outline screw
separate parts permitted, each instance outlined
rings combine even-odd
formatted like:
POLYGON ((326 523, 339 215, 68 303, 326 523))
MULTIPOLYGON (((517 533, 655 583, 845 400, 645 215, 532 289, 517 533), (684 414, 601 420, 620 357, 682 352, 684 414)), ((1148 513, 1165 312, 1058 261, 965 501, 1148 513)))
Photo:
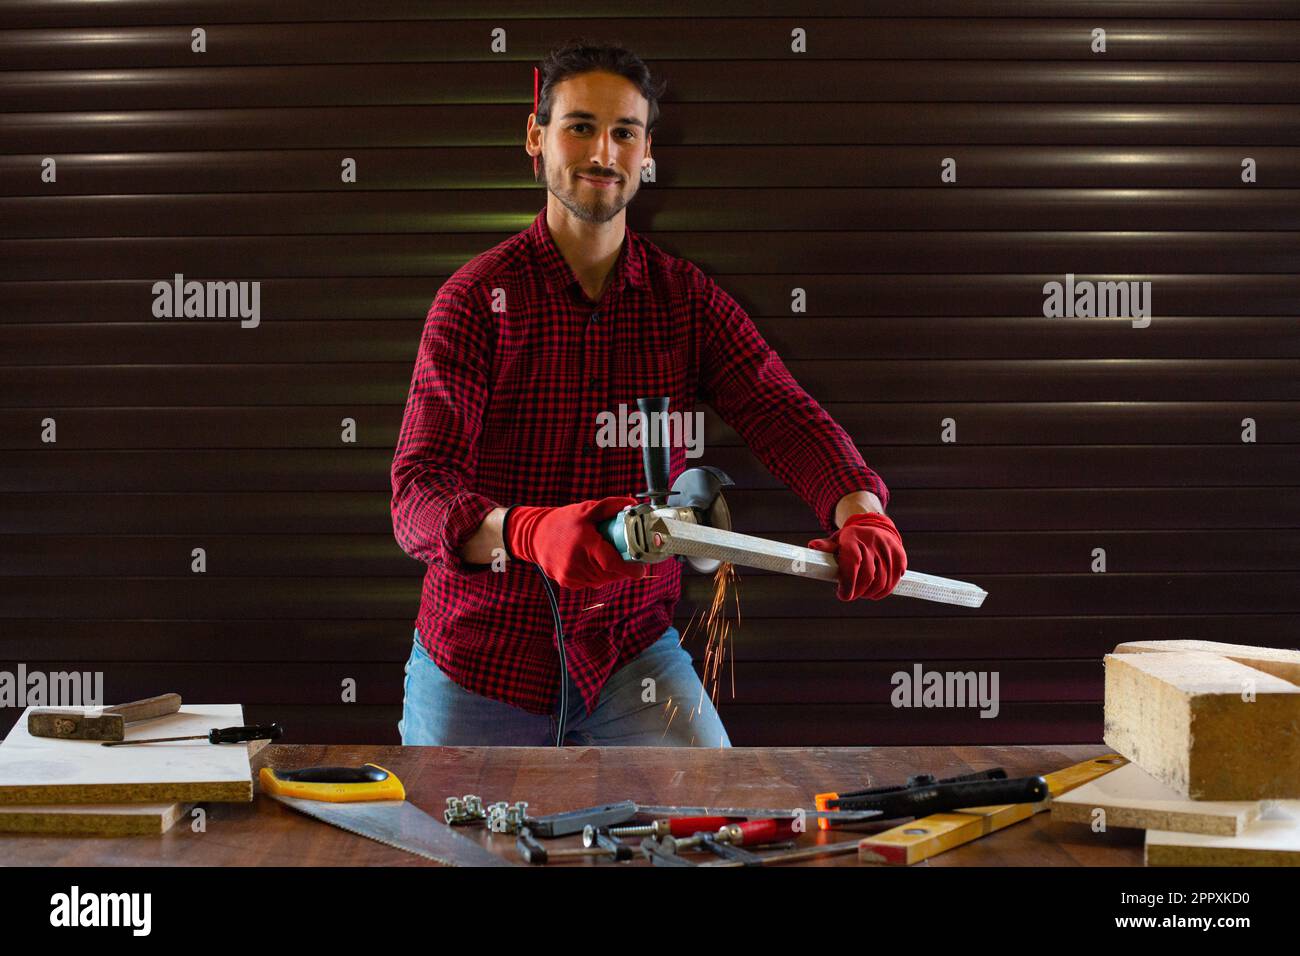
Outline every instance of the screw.
POLYGON ((657 837, 669 835, 671 824, 666 820, 657 820, 649 824, 612 827, 607 832, 612 836, 621 838, 626 837, 657 837))

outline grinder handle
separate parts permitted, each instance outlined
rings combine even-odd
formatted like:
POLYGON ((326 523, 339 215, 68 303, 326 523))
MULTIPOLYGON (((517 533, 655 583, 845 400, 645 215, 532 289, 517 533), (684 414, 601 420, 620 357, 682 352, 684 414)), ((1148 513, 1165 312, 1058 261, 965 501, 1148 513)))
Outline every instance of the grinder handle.
MULTIPOLYGON (((671 463, 670 432, 667 415, 670 397, 638 397, 637 404, 646 421, 643 430, 645 439, 642 449, 643 470, 646 481, 646 491, 636 496, 648 500, 656 507, 666 505, 670 492, 669 483, 671 463), (650 438, 654 427, 654 439, 650 438)), ((632 560, 632 554, 627 541, 623 513, 597 523, 602 537, 610 543, 624 560, 632 560)))
POLYGON ((667 414, 670 402, 670 397, 644 397, 637 399, 637 404, 645 419, 645 441, 642 447, 643 469, 647 484, 646 494, 656 507, 666 505, 669 492, 669 484, 671 461, 670 428, 667 414))

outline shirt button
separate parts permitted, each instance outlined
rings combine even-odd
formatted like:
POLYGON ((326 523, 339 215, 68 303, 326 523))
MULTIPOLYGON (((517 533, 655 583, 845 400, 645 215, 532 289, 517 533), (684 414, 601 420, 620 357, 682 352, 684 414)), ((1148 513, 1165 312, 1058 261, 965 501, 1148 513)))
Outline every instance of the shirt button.
POLYGON ((590 321, 593 323, 597 323, 599 320, 599 312, 597 311, 590 314, 590 321))

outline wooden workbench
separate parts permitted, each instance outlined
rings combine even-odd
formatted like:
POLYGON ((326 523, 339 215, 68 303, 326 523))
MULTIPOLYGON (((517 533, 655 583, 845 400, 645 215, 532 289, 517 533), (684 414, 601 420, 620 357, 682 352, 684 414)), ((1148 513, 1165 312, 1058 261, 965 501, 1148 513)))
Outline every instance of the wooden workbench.
MULTIPOLYGON (((440 820, 446 797, 475 793, 487 802, 527 800, 530 813, 548 813, 625 799, 658 804, 811 808, 814 792, 837 788, 846 790, 904 782, 909 774, 929 772, 942 777, 1001 765, 1012 776, 1046 773, 1110 752, 1099 746, 672 749, 668 748, 441 748, 378 746, 273 745, 258 754, 254 762, 282 768, 374 762, 395 772, 405 784, 409 800, 440 820)), ((77 838, 0 834, 0 854, 9 864, 73 866, 127 865, 258 866, 433 866, 429 861, 347 833, 294 812, 258 794, 252 804, 207 804, 206 832, 194 833, 186 816, 162 837, 77 838)), ((1122 829, 1100 835, 1081 825, 1052 823, 1048 813, 1044 813, 922 864, 932 866, 1142 866, 1142 832, 1122 829)), ((513 836, 491 835, 478 828, 467 830, 510 859, 517 860, 513 836)), ((848 831, 805 834, 801 842, 855 839, 848 831)), ((856 865, 856 855, 848 854, 804 865, 856 865)), ((554 842, 555 847, 581 844, 576 837, 554 842)))

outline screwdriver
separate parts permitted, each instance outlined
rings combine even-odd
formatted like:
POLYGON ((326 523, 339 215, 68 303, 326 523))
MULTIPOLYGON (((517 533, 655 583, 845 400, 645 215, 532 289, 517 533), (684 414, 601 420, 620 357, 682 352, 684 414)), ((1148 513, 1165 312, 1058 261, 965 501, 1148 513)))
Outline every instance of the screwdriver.
POLYGON ((210 744, 235 743, 257 740, 279 740, 283 733, 283 728, 278 722, 267 725, 257 726, 239 726, 224 728, 214 728, 205 735, 198 735, 104 742, 103 746, 116 746, 190 740, 207 740, 210 744))

